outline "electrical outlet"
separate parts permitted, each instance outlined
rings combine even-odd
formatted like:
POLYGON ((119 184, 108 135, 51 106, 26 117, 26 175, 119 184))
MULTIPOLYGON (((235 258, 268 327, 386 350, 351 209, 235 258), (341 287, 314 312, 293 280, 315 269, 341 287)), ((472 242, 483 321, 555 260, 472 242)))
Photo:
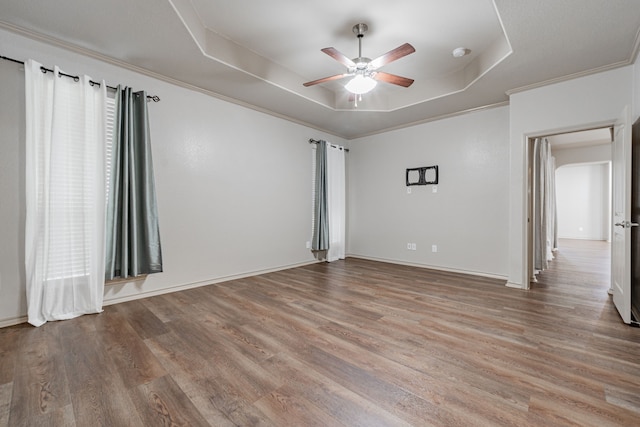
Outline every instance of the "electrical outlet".
POLYGON ((437 185, 433 185, 432 188, 432 193, 437 193, 438 190, 437 185))
POLYGON ((438 248, 437 245, 432 245, 432 252, 438 252, 438 248))
POLYGON ((415 252, 416 248, 416 243, 411 243, 411 250, 414 250, 415 252))
POLYGON ((412 190, 411 187, 407 187, 407 194, 411 194, 412 190))
POLYGON ((411 250, 411 243, 407 243, 407 250, 411 250))
POLYGON ((311 243, 312 242, 308 241, 306 243, 306 248, 309 249, 311 248, 311 243))

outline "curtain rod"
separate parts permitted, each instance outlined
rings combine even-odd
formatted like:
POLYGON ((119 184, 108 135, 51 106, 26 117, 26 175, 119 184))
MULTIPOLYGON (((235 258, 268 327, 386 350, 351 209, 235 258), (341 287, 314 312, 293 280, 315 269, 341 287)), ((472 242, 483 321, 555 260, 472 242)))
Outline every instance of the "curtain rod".
MULTIPOLYGON (((347 148, 342 147, 332 144, 328 143, 335 148, 340 148, 344 150, 345 152, 349 152, 349 149, 347 148)), ((319 140, 309 139, 309 143, 313 144, 317 144, 320 142, 319 140)))
MULTIPOLYGON (((0 59, 7 60, 16 63, 24 65, 24 61, 22 61, 0 55, 0 59)), ((63 72, 59 72, 60 75, 65 76, 71 78, 75 81, 79 81, 79 76, 70 75, 63 72)), ((160 98, 156 95, 150 96, 152 95, 147 95, 147 101, 151 100, 155 102, 159 102, 160 98)), ((40 68, 43 73, 49 72, 53 73, 55 71, 41 66, 40 68)), ((99 87, 101 83, 90 80, 91 87, 96 85, 99 87)), ((112 90, 116 90, 118 88, 107 85, 106 87, 112 90)))

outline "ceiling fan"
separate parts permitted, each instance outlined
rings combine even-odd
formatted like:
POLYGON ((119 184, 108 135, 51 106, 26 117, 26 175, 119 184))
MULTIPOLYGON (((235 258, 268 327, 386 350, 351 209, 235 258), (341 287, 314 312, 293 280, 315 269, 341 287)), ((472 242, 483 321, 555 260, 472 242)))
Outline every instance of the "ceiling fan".
POLYGON ((411 44, 406 43, 372 60, 362 56, 362 38, 369 27, 365 24, 361 23, 353 26, 352 30, 357 35, 359 47, 358 58, 351 59, 331 46, 320 50, 347 67, 347 72, 327 77, 304 83, 303 85, 307 87, 326 82, 354 76, 344 87, 353 94, 360 95, 368 92, 376 86, 378 81, 380 81, 405 87, 409 87, 414 81, 413 79, 378 71, 379 68, 391 62, 415 52, 415 48, 411 44))

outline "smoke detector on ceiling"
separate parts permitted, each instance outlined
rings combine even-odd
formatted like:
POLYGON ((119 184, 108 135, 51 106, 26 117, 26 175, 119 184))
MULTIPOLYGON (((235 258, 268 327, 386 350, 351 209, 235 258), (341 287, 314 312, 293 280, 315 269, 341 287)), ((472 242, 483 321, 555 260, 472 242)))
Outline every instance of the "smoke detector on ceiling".
POLYGON ((471 53, 471 50, 467 48, 461 47, 455 48, 452 52, 453 57, 458 58, 465 56, 471 53))

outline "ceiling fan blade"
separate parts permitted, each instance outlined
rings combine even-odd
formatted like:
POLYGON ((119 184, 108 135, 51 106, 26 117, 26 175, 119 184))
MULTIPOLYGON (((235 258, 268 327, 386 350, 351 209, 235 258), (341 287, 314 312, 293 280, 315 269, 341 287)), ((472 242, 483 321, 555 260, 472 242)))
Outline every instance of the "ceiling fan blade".
POLYGON ((355 67, 356 65, 352 60, 342 53, 336 49, 331 47, 321 49, 321 51, 325 53, 347 67, 355 67))
POLYGON ((393 84, 405 87, 409 87, 415 80, 392 74, 378 71, 371 76, 376 80, 382 81, 393 84))
POLYGON ((406 43, 372 60, 368 65, 374 69, 375 69, 415 52, 415 48, 409 43, 406 43))
POLYGON ((302 84, 306 87, 330 81, 341 79, 349 76, 352 74, 346 73, 342 74, 340 74, 327 77, 308 82, 302 84))

